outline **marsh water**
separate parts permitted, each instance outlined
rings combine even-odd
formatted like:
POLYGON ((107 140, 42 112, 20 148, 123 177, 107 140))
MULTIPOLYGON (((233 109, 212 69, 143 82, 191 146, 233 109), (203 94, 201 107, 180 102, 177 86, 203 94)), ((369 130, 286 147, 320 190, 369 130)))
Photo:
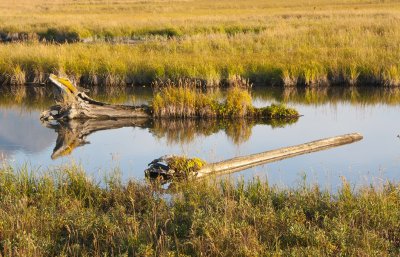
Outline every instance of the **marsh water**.
MULTIPOLYGON (((339 187, 344 179, 351 183, 354 187, 391 181, 400 181, 400 129, 400 89, 370 88, 366 87, 354 88, 335 87, 315 89, 277 88, 253 88, 252 93, 253 101, 256 106, 263 106, 284 101, 288 106, 296 108, 303 116, 296 121, 286 122, 265 122, 257 123, 240 120, 231 121, 195 120, 144 120, 131 121, 116 128, 93 131, 87 130, 87 124, 70 124, 58 126, 47 126, 39 120, 40 113, 54 103, 47 91, 41 88, 23 88, 3 89, 0 93, 0 161, 18 167, 26 165, 38 171, 73 163, 80 165, 92 176, 102 178, 110 171, 118 169, 123 179, 144 179, 144 170, 151 160, 167 154, 175 154, 200 157, 208 162, 213 162, 235 157, 302 143, 323 138, 354 132, 361 132, 365 138, 360 142, 323 151, 304 155, 256 167, 229 175, 234 178, 251 179, 256 176, 268 180, 271 184, 288 187, 295 186, 304 181, 316 183, 325 188, 332 189, 339 187), (56 152, 56 144, 61 140, 69 140, 62 152, 56 152), (70 131, 73 130, 86 132, 77 136, 70 131)), ((152 97, 151 89, 150 88, 116 89, 106 91, 92 90, 91 94, 94 98, 114 103, 137 104, 147 103, 152 97)))

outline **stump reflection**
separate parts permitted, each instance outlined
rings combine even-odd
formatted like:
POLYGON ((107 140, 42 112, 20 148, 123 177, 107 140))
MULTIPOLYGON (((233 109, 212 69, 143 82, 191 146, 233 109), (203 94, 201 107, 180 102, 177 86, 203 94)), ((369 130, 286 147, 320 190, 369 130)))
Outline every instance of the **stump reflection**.
POLYGON ((47 127, 53 129, 58 134, 55 147, 51 156, 52 160, 53 159, 68 155, 76 148, 89 143, 86 139, 92 133, 103 130, 116 129, 126 127, 138 127, 148 129, 156 138, 166 138, 167 144, 176 144, 189 143, 194 140, 197 136, 209 136, 222 130, 233 143, 238 145, 247 141, 250 137, 254 126, 258 124, 274 127, 282 127, 296 122, 299 118, 272 120, 236 119, 237 120, 225 119, 168 119, 132 118, 130 119, 98 120, 94 119, 86 119, 82 120, 78 119, 66 121, 45 121, 43 124, 47 127))

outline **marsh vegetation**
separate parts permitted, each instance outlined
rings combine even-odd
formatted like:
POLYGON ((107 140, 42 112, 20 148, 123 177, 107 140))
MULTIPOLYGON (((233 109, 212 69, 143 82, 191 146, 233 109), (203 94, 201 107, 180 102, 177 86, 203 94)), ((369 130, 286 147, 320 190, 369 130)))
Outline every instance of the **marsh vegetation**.
MULTIPOLYGON (((302 182, 291 188, 274 185, 280 181, 272 174, 279 170, 284 182, 292 185, 294 171, 314 169, 318 172, 329 169, 333 183, 343 174, 355 184, 366 177, 398 181, 397 107, 400 100, 400 36, 400 3, 396 0, 287 0, 237 0, 162 1, 110 0, 13 0, 0 3, 0 164, 0 256, 255 256, 305 256, 400 256, 400 184, 387 182, 357 187, 345 181, 333 190, 324 189, 321 182, 313 186, 302 182), (99 100, 119 104, 152 104, 156 116, 169 116, 173 119, 156 119, 148 124, 100 134, 76 156, 87 159, 86 170, 75 165, 55 166, 49 161, 56 134, 35 123, 40 111, 51 105, 51 90, 29 84, 45 84, 50 73, 68 76, 74 83, 91 88, 91 95, 99 100), (366 131, 369 141, 348 151, 319 154, 318 164, 308 158, 266 168, 261 171, 274 179, 272 183, 260 179, 187 181, 172 184, 168 189, 141 179, 147 161, 167 152, 190 150, 190 156, 200 156, 209 163, 232 155, 255 152, 292 144, 299 136, 323 136, 341 129, 366 131), (259 109, 257 104, 288 103, 306 111, 310 118, 296 124, 297 112, 278 104, 259 109), (99 178, 97 163, 105 169, 119 157, 125 177, 117 171, 111 172, 104 178, 99 178), (244 116, 295 117, 291 119, 268 119, 258 123, 253 119, 237 119, 244 116), (148 87, 155 81, 160 84, 156 91, 124 86, 139 85, 148 87), (51 168, 15 167, 27 160, 38 166, 54 166, 51 168), (204 87, 228 86, 226 93, 204 87), (196 86, 176 86, 186 80, 196 86), (260 86, 249 91, 245 87, 252 83, 260 86), (210 119, 194 119, 189 116, 214 117, 210 119), (132 173, 137 180, 124 179, 132 173), (350 167, 360 173, 346 173, 350 167), (327 112, 328 105, 337 111, 327 112), (329 85, 339 85, 347 87, 325 87, 329 85)), ((81 144, 66 144, 66 153, 88 143, 83 135, 81 144)), ((186 166, 198 168, 200 162, 183 160, 186 166)))
POLYGON ((191 117, 214 118, 245 118, 286 119, 295 119, 299 117, 299 113, 295 109, 286 107, 282 104, 273 104, 267 107, 257 108, 253 106, 252 99, 249 89, 240 87, 235 84, 226 91, 225 98, 222 102, 219 96, 209 91, 203 92, 196 87, 197 83, 188 81, 176 84, 169 81, 166 83, 158 83, 151 105, 154 117, 162 117, 183 118, 191 117))
POLYGON ((22 34, 32 35, 13 43, 0 45, 0 70, 2 83, 13 84, 28 82, 43 82, 49 72, 64 74, 83 84, 114 86, 132 84, 148 84, 157 79, 197 78, 209 86, 227 83, 237 76, 265 85, 305 85, 309 86, 334 84, 399 86, 400 81, 399 44, 400 22, 398 18, 400 7, 397 1, 360 1, 350 0, 287 1, 280 3, 272 0, 258 1, 237 1, 233 4, 225 0, 216 2, 208 0, 170 3, 155 1, 142 2, 132 1, 98 1, 89 3, 82 1, 56 1, 50 4, 41 0, 29 1, 19 0, 14 4, 3 3, 0 7, 5 15, 1 17, 0 31, 6 36, 22 34))
POLYGON ((400 247, 399 220, 400 204, 399 185, 390 183, 374 187, 367 187, 354 190, 345 180, 340 191, 332 192, 301 184, 291 189, 278 188, 258 179, 247 182, 217 181, 205 181, 176 184, 167 193, 156 184, 132 181, 122 183, 117 173, 112 173, 101 181, 91 178, 86 172, 75 166, 60 167, 41 174, 27 168, 16 170, 4 165, 0 170, 0 252, 3 256, 20 255, 40 256, 59 255, 99 256, 110 255, 165 256, 175 255, 186 256, 216 255, 225 256, 283 255, 322 255, 326 256, 349 255, 398 255, 400 247))

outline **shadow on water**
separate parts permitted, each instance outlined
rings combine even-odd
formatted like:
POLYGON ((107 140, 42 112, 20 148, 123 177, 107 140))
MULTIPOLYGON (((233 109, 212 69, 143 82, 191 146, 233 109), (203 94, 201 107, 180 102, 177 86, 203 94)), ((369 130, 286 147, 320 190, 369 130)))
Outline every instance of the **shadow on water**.
POLYGON ((166 138, 167 144, 176 144, 189 143, 199 136, 206 136, 223 131, 232 142, 238 145, 246 141, 251 137, 252 129, 255 125, 268 125, 272 127, 283 127, 296 122, 298 118, 274 120, 249 120, 245 119, 231 120, 203 119, 158 119, 136 118, 134 119, 102 120, 87 119, 89 120, 75 120, 60 122, 45 122, 44 125, 49 128, 54 129, 57 134, 56 145, 50 158, 54 159, 71 154, 74 149, 89 143, 86 139, 89 135, 95 132, 105 130, 116 129, 126 127, 136 127, 148 130, 152 134, 158 138, 166 138))

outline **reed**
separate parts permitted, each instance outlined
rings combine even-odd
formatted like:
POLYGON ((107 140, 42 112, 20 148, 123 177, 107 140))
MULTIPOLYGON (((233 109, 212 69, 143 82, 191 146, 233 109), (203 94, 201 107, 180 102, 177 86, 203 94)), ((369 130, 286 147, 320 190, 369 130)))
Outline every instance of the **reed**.
POLYGON ((330 192, 315 186, 303 184, 290 189, 279 188, 259 179, 235 182, 228 180, 217 181, 207 180, 177 183, 166 192, 157 185, 133 180, 122 182, 118 173, 110 173, 105 179, 99 180, 89 176, 77 166, 57 167, 43 173, 26 167, 17 169, 7 166, 0 167, 0 255, 5 256, 49 256, 56 255, 93 256, 116 255, 139 256, 217 256, 316 255, 320 256, 355 255, 399 256, 400 243, 399 224, 400 200, 399 185, 388 183, 355 189, 345 181, 337 192, 330 192))

